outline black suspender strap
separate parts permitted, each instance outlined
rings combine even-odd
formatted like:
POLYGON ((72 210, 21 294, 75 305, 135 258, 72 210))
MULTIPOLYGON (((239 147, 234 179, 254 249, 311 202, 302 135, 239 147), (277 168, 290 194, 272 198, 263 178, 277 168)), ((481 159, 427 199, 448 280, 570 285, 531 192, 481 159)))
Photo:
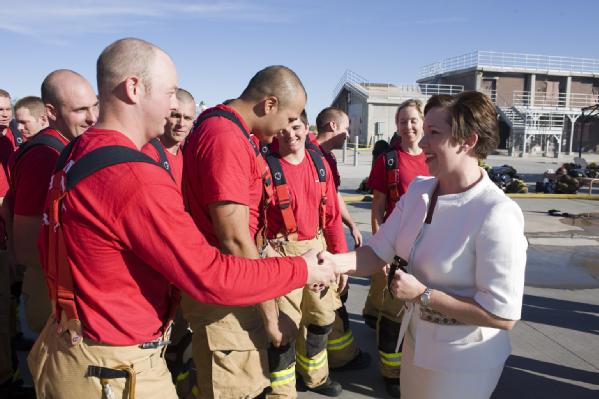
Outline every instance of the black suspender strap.
POLYGON ((82 180, 100 170, 107 167, 123 163, 134 162, 139 162, 151 164, 157 166, 162 167, 150 157, 135 149, 129 147, 116 145, 101 147, 86 154, 74 162, 70 168, 66 171, 66 191, 72 188, 82 180))
POLYGON ((316 153, 313 151, 307 151, 314 165, 318 175, 319 181, 322 183, 326 183, 326 169, 323 160, 322 156, 318 153, 316 153))
MULTIPOLYGON (((287 181, 284 175, 279 155, 271 153, 265 157, 270 169, 274 184, 275 191, 277 195, 277 204, 281 212, 287 235, 289 235, 297 232, 297 223, 291 207, 291 197, 287 181)), ((319 206, 319 224, 321 228, 324 228, 326 216, 326 208, 327 198, 326 193, 327 189, 326 184, 326 168, 322 156, 318 153, 307 150, 318 175, 321 198, 319 206)))
POLYGON ((66 164, 74 146, 78 140, 80 136, 78 136, 66 145, 61 152, 56 162, 54 173, 64 168, 66 164))
POLYGON ((52 148, 61 153, 65 146, 63 142, 57 138, 40 132, 40 133, 30 140, 22 144, 17 151, 15 155, 15 164, 30 150, 35 147, 40 145, 44 145, 52 148))
POLYGON ((323 155, 322 152, 318 146, 311 141, 309 137, 306 137, 305 146, 307 150, 313 151, 317 153, 322 156, 323 155))
POLYGON ((285 178, 279 156, 278 154, 269 154, 266 158, 273 180, 274 186, 274 191, 276 194, 276 203, 280 210, 283 221, 286 236, 294 236, 297 232, 297 223, 291 207, 291 197, 288 185, 285 178))
POLYGON ((385 162, 386 168, 387 170, 391 170, 398 169, 398 165, 397 154, 396 150, 392 150, 385 153, 385 162))
POLYGON ((245 128, 242 122, 238 119, 236 115, 228 111, 220 109, 216 109, 211 111, 210 111, 203 114, 197 119, 194 125, 194 129, 203 123, 207 119, 211 117, 222 117, 227 119, 237 125, 244 135, 248 140, 252 146, 257 156, 261 154, 261 150, 251 138, 250 134, 245 128))
POLYGON ((171 169, 170 164, 167 157, 166 151, 164 147, 158 138, 155 138, 149 142, 155 148, 159 155, 159 162, 163 168, 171 173, 171 169))
POLYGON ((396 203, 399 198, 399 192, 398 188, 399 180, 399 168, 397 154, 397 150, 392 150, 384 153, 384 158, 386 170, 386 180, 389 199, 392 203, 396 203))
POLYGON ((273 181, 275 186, 283 185, 287 183, 284 175, 278 154, 272 154, 272 153, 265 157, 273 177, 273 181))
POLYGON ((25 142, 21 133, 18 129, 18 124, 16 120, 12 119, 10 122, 9 126, 13 136, 16 146, 19 147, 25 142))
POLYGON ((326 222, 326 213, 327 195, 327 191, 326 170, 323 158, 320 151, 317 152, 308 150, 308 153, 312 161, 317 173, 319 179, 319 183, 321 194, 321 199, 319 207, 319 224, 322 229, 324 229, 326 222))
POLYGON ((269 144, 260 142, 260 151, 262 155, 262 156, 266 157, 270 155, 272 151, 271 152, 270 146, 269 144))

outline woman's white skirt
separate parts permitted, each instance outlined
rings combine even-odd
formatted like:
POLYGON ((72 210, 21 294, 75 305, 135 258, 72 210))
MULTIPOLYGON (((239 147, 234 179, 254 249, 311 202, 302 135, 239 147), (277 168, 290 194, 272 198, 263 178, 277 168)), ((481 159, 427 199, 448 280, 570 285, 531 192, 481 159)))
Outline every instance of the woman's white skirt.
POLYGON ((504 365, 495 368, 473 372, 445 372, 426 369, 415 366, 413 362, 414 352, 414 342, 410 333, 406 333, 404 340, 400 379, 402 399, 488 399, 493 392, 500 378, 504 365))

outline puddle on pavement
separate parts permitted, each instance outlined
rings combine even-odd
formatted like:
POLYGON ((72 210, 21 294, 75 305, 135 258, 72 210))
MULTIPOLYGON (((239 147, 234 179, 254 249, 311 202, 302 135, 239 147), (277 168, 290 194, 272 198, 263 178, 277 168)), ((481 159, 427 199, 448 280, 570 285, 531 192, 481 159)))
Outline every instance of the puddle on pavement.
POLYGON ((594 235, 599 236, 599 213, 581 213, 579 214, 571 214, 567 217, 561 218, 560 222, 566 225, 572 226, 576 226, 582 228, 590 235, 594 235))
MULTIPOLYGON (((587 235, 598 237, 599 235, 599 213, 582 213, 577 215, 573 214, 568 217, 559 219, 561 223, 571 226, 576 226, 582 228, 587 235)), ((586 250, 580 247, 579 246, 575 263, 585 268, 594 278, 599 280, 599 258, 595 252, 586 250)))

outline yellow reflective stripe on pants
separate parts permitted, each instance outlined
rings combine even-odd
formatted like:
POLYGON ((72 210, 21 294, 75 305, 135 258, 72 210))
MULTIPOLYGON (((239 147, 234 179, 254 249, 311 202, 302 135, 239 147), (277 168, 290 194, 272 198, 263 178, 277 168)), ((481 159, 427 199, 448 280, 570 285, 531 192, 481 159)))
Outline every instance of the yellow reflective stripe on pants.
POLYGON ((300 353, 296 354, 296 358, 297 362, 303 369, 308 370, 314 370, 319 369, 326 365, 328 365, 327 360, 327 354, 326 350, 319 355, 318 355, 312 359, 306 357, 299 354, 300 353))
POLYGON ((380 362, 388 366, 400 366, 401 364, 401 360, 402 354, 400 353, 387 353, 380 351, 379 352, 380 362))
POLYGON ((199 389, 196 385, 194 385, 191 392, 194 398, 199 398, 200 394, 199 389))
POLYGON ((178 374, 176 378, 176 383, 178 383, 186 379, 189 375, 189 371, 185 371, 178 374))
POLYGON ((327 343, 327 350, 332 351, 342 350, 350 345, 354 342, 354 338, 352 333, 353 332, 349 331, 341 337, 334 339, 329 339, 327 343))
POLYGON ((293 364, 286 369, 270 373, 271 387, 275 387, 287 384, 291 384, 295 385, 295 379, 296 381, 295 372, 295 364, 293 364))

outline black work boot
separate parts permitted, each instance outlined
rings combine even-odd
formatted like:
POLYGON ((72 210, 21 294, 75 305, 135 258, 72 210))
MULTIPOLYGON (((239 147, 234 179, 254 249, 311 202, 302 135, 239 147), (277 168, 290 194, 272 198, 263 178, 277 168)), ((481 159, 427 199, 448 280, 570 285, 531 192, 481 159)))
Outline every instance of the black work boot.
POLYGON ((306 386, 302 378, 300 377, 296 379, 299 386, 298 385, 297 391, 309 391, 317 393, 329 397, 336 397, 340 395, 343 390, 341 385, 339 382, 332 380, 329 376, 324 383, 316 387, 311 388, 306 386))
POLYGON ((385 384, 385 388, 388 395, 395 398, 400 398, 400 383, 399 378, 391 378, 383 377, 385 384))
POLYGON ((364 352, 360 350, 357 356, 347 363, 339 367, 331 368, 330 369, 337 372, 342 371, 359 370, 367 368, 371 363, 371 357, 369 353, 364 352))

